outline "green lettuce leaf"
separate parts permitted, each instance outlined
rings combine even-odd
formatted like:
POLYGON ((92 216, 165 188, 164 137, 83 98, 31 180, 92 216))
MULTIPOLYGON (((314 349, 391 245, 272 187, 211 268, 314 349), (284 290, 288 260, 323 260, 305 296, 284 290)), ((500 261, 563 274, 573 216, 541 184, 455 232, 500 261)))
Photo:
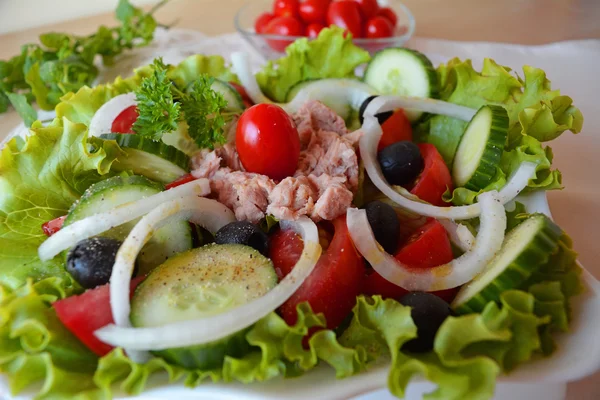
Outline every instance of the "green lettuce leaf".
POLYGON ((0 153, 0 283, 16 288, 24 284, 27 277, 38 279, 50 276, 62 276, 66 274, 60 261, 41 262, 37 255, 37 248, 46 238, 41 228, 41 224, 67 213, 68 209, 90 185, 108 176, 115 153, 107 143, 108 148, 99 148, 91 152, 87 140, 87 129, 85 125, 72 123, 66 119, 56 119, 47 128, 38 123, 34 124, 27 139, 14 138, 7 143, 0 153))
POLYGON ((351 35, 346 35, 343 29, 336 27, 323 29, 316 40, 301 39, 296 41, 286 48, 286 57, 273 61, 269 61, 265 67, 256 75, 257 81, 263 92, 274 101, 285 102, 288 91, 296 84, 305 80, 329 78, 355 78, 354 71, 356 67, 370 60, 369 53, 353 44, 351 35))
POLYGON ((176 66, 170 69, 167 75, 179 88, 185 89, 201 75, 206 74, 220 80, 227 82, 239 82, 237 77, 226 64, 225 60, 220 56, 216 56, 192 55, 176 66))

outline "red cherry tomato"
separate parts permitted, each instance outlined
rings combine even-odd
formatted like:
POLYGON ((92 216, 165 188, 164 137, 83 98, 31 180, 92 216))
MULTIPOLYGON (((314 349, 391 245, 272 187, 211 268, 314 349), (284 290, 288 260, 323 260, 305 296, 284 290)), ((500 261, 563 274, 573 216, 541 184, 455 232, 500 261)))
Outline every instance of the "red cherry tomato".
POLYGON ((299 14, 302 19, 306 24, 310 24, 314 23, 323 24, 326 22, 327 15, 327 11, 329 6, 330 0, 307 0, 299 4, 299 14))
POLYGON ((433 144, 418 144, 424 160, 424 170, 418 178, 416 183, 409 192, 426 201, 437 206, 443 206, 448 204, 443 199, 443 195, 448 189, 453 190, 453 182, 449 170, 440 154, 433 144))
POLYGON ((275 180, 279 180, 292 175, 296 170, 300 152, 300 144, 298 132, 290 116, 281 108, 275 105, 262 103, 254 106, 246 110, 239 119, 236 131, 236 146, 241 163, 247 171, 265 175, 275 180))
POLYGON ((182 176, 174 181, 169 183, 165 185, 165 189, 168 190, 173 188, 190 182, 196 180, 196 178, 190 173, 187 174, 182 176))
MULTIPOLYGON (((335 232, 329 247, 319 260, 313 272, 301 286, 280 308, 281 315, 288 324, 295 324, 297 317, 296 306, 304 301, 308 302, 315 313, 323 312, 327 322, 327 328, 332 329, 340 325, 355 305, 356 298, 361 292, 365 271, 364 259, 358 254, 351 239, 347 228, 345 216, 342 216, 333 221, 335 232)), ((278 268, 277 259, 273 259, 274 265, 278 268)), ((286 268, 280 264, 279 268, 283 272, 286 268)), ((299 257, 302 249, 296 251, 299 257)), ((296 247, 288 246, 289 251, 296 247)), ((297 240, 302 240, 296 236, 297 240)))
POLYGON ((354 38, 360 38, 363 36, 362 23, 362 19, 359 4, 351 0, 342 0, 340 1, 336 1, 331 3, 328 9, 327 18, 327 24, 340 26, 350 32, 354 38))
POLYGON ((391 22, 391 23, 394 28, 397 24, 398 20, 396 13, 390 8, 388 7, 384 7, 380 9, 379 10, 376 15, 381 16, 387 19, 391 22))
POLYGON ((296 17, 298 14, 299 3, 298 0, 275 0, 273 7, 273 13, 277 16, 285 16, 296 17))
POLYGON ((411 125, 402 109, 398 109, 381 125, 383 134, 378 145, 378 151, 390 145, 400 141, 412 141, 412 129, 411 125))
POLYGON ((252 106, 254 103, 243 86, 236 83, 230 80, 229 84, 232 85, 241 96, 244 104, 247 108, 252 106))
MULTIPOLYGON (((113 348, 112 346, 100 341, 94 334, 96 330, 114 322, 110 305, 110 288, 108 284, 87 291, 80 295, 66 298, 55 302, 53 306, 59 319, 67 329, 71 332, 84 344, 92 351, 99 356, 103 356, 109 353, 113 348)), ((130 293, 133 295, 135 288, 145 277, 139 277, 132 280, 130 287, 130 293)))
POLYGON ((326 27, 322 24, 318 23, 313 23, 309 25, 308 24, 306 31, 306 35, 310 38, 314 38, 318 37, 319 33, 326 27))
POLYGON ((258 33, 264 33, 264 31, 269 22, 275 18, 275 15, 271 13, 264 13, 259 16, 255 22, 255 31, 258 33))
MULTIPOLYGON (((450 262, 454 258, 450 241, 446 232, 442 225, 436 219, 431 219, 414 233, 395 255, 395 258, 404 264, 411 267, 427 269, 450 262)), ((375 271, 373 271, 365 278, 364 293, 368 295, 380 295, 385 298, 391 298, 398 299, 407 293, 408 291, 388 281, 375 271)), ((432 293, 448 302, 452 301, 458 290, 459 289, 455 288, 432 293)))
POLYGON ((376 16, 380 8, 376 0, 353 0, 359 4, 360 9, 362 18, 366 21, 376 16))
POLYGON ((62 227, 66 218, 66 215, 54 219, 43 224, 42 227, 43 232, 49 237, 59 231, 62 227))
POLYGON ((394 28, 391 23, 387 18, 381 17, 374 17, 367 22, 365 34, 367 38, 385 38, 393 36, 393 32, 394 28))
MULTIPOLYGON (((294 17, 288 16, 282 16, 274 19, 269 23, 265 29, 264 33, 273 35, 292 36, 303 36, 305 29, 302 23, 294 17)), ((292 40, 267 40, 270 47, 279 52, 283 52, 287 46, 293 42, 292 40)))
POLYGON ((134 105, 127 108, 122 111, 115 119, 112 124, 111 129, 111 133, 134 134, 132 127, 139 115, 137 110, 137 106, 134 105))

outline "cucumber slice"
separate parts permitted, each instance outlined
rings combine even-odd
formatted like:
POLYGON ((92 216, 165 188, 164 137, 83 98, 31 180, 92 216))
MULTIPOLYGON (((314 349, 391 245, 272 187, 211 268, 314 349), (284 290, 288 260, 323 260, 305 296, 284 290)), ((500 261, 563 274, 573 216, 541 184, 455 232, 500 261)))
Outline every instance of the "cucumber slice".
POLYGON ((219 80, 215 79, 214 83, 212 84, 211 89, 223 95, 224 98, 227 102, 227 110, 233 111, 240 110, 244 110, 246 107, 240 94, 232 85, 226 82, 219 80))
MULTIPOLYGON (((368 65, 364 75, 364 81, 381 94, 390 94, 426 98, 439 98, 438 79, 437 74, 430 60, 423 54, 414 50, 403 48, 387 48, 376 53, 368 65)), ((405 110, 406 115, 411 122, 415 122, 421 118, 422 112, 414 110, 405 110)))
MULTIPOLYGON (((277 284, 277 277, 272 262, 251 247, 235 244, 218 245, 211 244, 181 254, 170 259, 157 268, 139 285, 132 299, 131 314, 131 323, 137 327, 159 326, 169 323, 211 316, 244 304, 267 293, 277 284)), ((159 351, 155 354, 187 368, 199 368, 206 369, 219 367, 226 355, 241 356, 249 347, 245 339, 246 329, 230 336, 208 344, 159 351)))
MULTIPOLYGON (((64 224, 66 226, 76 221, 95 214, 107 211, 119 205, 134 201, 162 192, 163 186, 142 176, 132 176, 126 177, 116 176, 92 185, 70 209, 64 224)), ((144 274, 161 264, 170 257, 192 248, 192 238, 191 229, 188 223, 184 221, 178 221, 166 225, 157 231, 150 241, 143 248, 137 260, 140 274, 144 274)), ((102 234, 102 235, 120 240, 124 240, 138 220, 134 220, 116 227, 102 234)))
POLYGON ((490 263, 484 272, 477 276, 473 281, 462 287, 452 304, 452 308, 459 314, 481 312, 490 301, 499 301, 500 295, 504 291, 518 288, 538 269, 548 262, 549 257, 558 249, 560 239, 563 234, 562 230, 546 216, 542 214, 533 214, 526 220, 513 229, 507 234, 501 250, 490 263))
POLYGON ((288 91, 286 95, 286 103, 287 103, 291 102, 298 93, 299 91, 308 86, 320 80, 321 79, 315 78, 311 78, 313 79, 308 79, 297 83, 291 87, 288 91))
POLYGON ((454 181, 458 187, 463 187, 477 192, 487 187, 493 180, 501 159, 507 139, 509 123, 508 113, 503 107, 492 105, 487 105, 480 108, 466 127, 455 155, 452 172, 454 181))
POLYGON ((190 160, 188 156, 174 147, 159 141, 156 141, 133 134, 104 134, 99 137, 105 140, 115 140, 118 145, 127 153, 126 156, 120 157, 113 163, 112 168, 118 171, 132 171, 136 174, 142 175, 159 182, 164 183, 169 183, 189 172, 189 166, 190 160))

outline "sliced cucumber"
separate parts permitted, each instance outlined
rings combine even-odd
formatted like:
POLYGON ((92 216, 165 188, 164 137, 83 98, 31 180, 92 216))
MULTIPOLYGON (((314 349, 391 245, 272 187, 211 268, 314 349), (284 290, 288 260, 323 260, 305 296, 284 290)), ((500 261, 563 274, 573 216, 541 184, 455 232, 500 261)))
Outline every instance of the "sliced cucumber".
POLYGON ((479 312, 491 301, 499 301, 501 293, 507 290, 518 289, 533 273, 547 262, 549 258, 558 248, 563 231, 546 216, 541 214, 534 214, 508 233, 501 249, 485 270, 468 284, 462 287, 452 304, 452 308, 460 314, 479 312))
POLYGON ((452 172, 455 183, 458 187, 463 187, 475 191, 479 191, 487 187, 494 178, 502 156, 508 135, 509 119, 507 111, 503 107, 492 105, 487 105, 480 108, 466 127, 455 155, 452 172))
MULTIPOLYGON (((132 299, 131 322, 135 327, 148 327, 211 316, 244 304, 267 293, 277 284, 277 276, 271 261, 251 247, 234 244, 221 245, 211 244, 181 254, 170 259, 156 269, 139 285, 132 299)), ((245 339, 246 329, 223 339, 204 345, 177 348, 156 352, 156 355, 188 368, 199 368, 206 369, 219 367, 226 355, 241 356, 249 347, 245 339)))
POLYGON ((314 78, 312 79, 308 79, 297 83, 291 87, 288 91, 286 95, 286 102, 291 102, 301 89, 302 89, 320 80, 321 79, 314 78))
MULTIPOLYGON (((71 208, 64 223, 66 226, 76 221, 95 214, 109 210, 119 205, 131 202, 156 194, 163 190, 162 185, 151 181, 145 177, 139 176, 132 176, 126 177, 116 176, 92 185, 71 208)), ((158 230, 149 242, 145 245, 137 259, 140 274, 145 274, 172 256, 192 248, 192 240, 191 229, 188 223, 184 221, 177 221, 169 224, 158 230)), ((116 239, 123 240, 137 222, 137 220, 118 226, 102 234, 116 239)))
MULTIPOLYGON (((368 65, 364 75, 364 81, 381 94, 391 94, 427 98, 438 98, 439 92, 437 74, 430 60, 423 54, 414 50, 403 48, 387 48, 376 53, 368 65)), ((414 110, 405 110, 409 121, 414 122, 421 118, 422 112, 414 110)))
POLYGON ((244 110, 246 107, 240 94, 232 85, 226 82, 219 80, 215 79, 214 83, 212 84, 211 89, 223 95, 224 98, 227 102, 227 110, 235 111, 236 110, 244 110))
POLYGON ((168 183, 186 174, 189 170, 189 166, 190 160, 188 156, 174 147, 159 141, 156 141, 133 134, 104 134, 99 137, 105 140, 115 140, 118 145, 126 152, 126 156, 118 157, 112 167, 118 171, 132 171, 136 174, 142 175, 159 182, 168 183))

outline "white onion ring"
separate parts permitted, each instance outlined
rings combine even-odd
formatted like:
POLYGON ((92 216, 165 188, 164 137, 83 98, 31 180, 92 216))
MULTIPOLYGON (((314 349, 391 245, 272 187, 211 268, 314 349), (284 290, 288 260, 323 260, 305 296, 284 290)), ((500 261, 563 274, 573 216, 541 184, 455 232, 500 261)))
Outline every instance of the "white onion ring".
POLYGON ((368 115, 373 116, 382 112, 393 111, 400 108, 404 109, 408 109, 448 116, 466 121, 470 121, 478 110, 435 99, 401 96, 389 96, 379 96, 369 103, 364 113, 364 117, 368 115))
MULTIPOLYGON (((381 127, 374 116, 366 115, 362 129, 364 133, 359 142, 360 152, 367 174, 375 186, 385 195, 401 207, 416 213, 420 215, 443 219, 460 220, 475 218, 481 214, 481 208, 478 203, 466 206, 458 206, 440 207, 425 203, 412 200, 395 191, 386 181, 381 171, 377 158, 377 147, 382 134, 381 127)), ((499 193, 498 200, 504 205, 515 198, 528 185, 529 179, 535 176, 536 164, 528 162, 523 162, 499 193)))
POLYGON ((243 52, 235 52, 231 54, 232 68, 238 77, 242 86, 244 87, 248 95, 255 104, 264 103, 274 103, 263 94, 252 72, 247 53, 243 52))
POLYGON ((470 281, 483 270, 501 248, 506 227, 506 214, 503 206, 500 202, 496 191, 482 193, 477 199, 482 208, 480 229, 473 247, 458 258, 446 264, 426 270, 418 270, 407 266, 401 263, 387 253, 377 244, 366 215, 366 211, 350 208, 347 212, 347 222, 350 235, 358 250, 379 274, 387 280, 407 290, 414 291, 434 291, 454 288, 470 281))
POLYGON ((136 97, 135 93, 131 92, 129 93, 123 94, 116 96, 105 103, 98 109, 92 118, 89 125, 89 136, 99 136, 103 134, 111 133, 112 129, 112 124, 119 114, 126 109, 131 106, 137 105, 136 97))
POLYGON ((136 201, 123 204, 107 212, 93 215, 78 221, 63 228, 42 243, 38 249, 38 255, 43 262, 51 259, 61 252, 71 247, 80 241, 99 234, 122 224, 143 216, 164 202, 175 199, 193 195, 204 196, 210 193, 210 185, 207 179, 199 179, 136 201))
MULTIPOLYGON (((246 304, 223 313, 210 317, 187 321, 183 321, 162 326, 142 328, 134 328, 118 326, 110 324, 94 332, 98 338, 106 343, 128 349, 129 353, 133 350, 157 350, 208 343, 232 334, 253 324, 283 304, 301 285, 314 269, 321 253, 317 227, 311 220, 302 216, 298 221, 281 221, 282 229, 292 229, 301 235, 304 241, 304 247, 301 257, 290 273, 274 288, 265 295, 246 304)), ((127 288, 122 286, 119 296, 123 297, 127 288)))
POLYGON ((475 238, 468 228, 465 225, 459 224, 451 220, 443 219, 438 219, 448 234, 451 242, 458 247, 464 252, 465 252, 472 248, 475 242, 475 238))

